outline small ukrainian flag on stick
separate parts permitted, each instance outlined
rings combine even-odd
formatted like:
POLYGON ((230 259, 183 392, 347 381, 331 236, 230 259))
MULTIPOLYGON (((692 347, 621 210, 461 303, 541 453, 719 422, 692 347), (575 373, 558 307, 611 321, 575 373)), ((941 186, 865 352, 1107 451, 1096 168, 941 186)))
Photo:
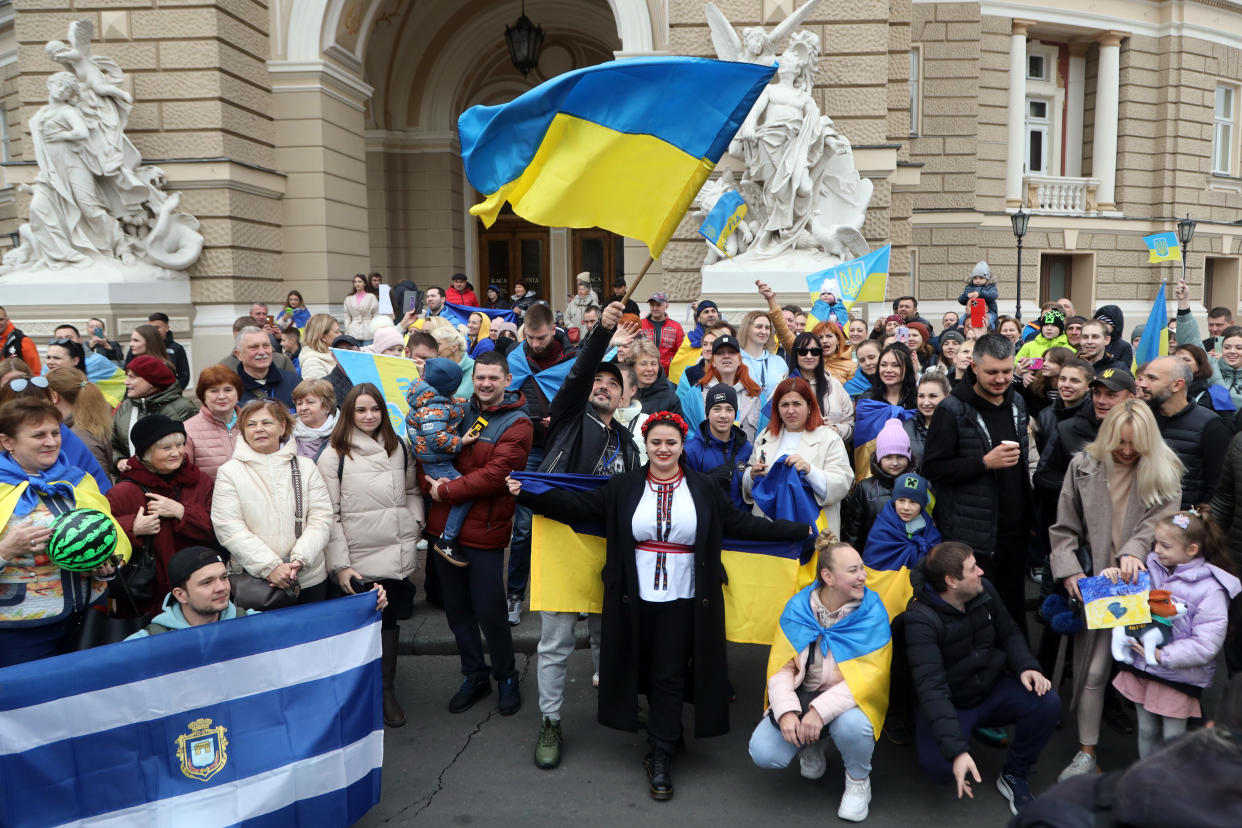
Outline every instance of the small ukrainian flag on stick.
POLYGON ((748 208, 745 202, 737 191, 729 190, 720 196, 698 230, 699 234, 726 256, 732 258, 726 249, 726 241, 747 213, 748 208))
POLYGON ((1149 252, 1149 263, 1177 262, 1182 260, 1181 252, 1176 234, 1172 230, 1147 236, 1142 239, 1149 252))

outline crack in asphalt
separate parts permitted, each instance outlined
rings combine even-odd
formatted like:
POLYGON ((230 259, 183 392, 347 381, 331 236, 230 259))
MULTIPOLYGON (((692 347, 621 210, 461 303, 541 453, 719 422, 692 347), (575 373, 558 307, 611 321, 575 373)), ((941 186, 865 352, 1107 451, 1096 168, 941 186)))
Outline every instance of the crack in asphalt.
MULTIPOLYGON (((443 790, 445 776, 468 749, 474 737, 480 733, 484 725, 490 721, 499 714, 498 708, 492 707, 488 714, 478 721, 465 740, 461 747, 440 772, 437 777, 435 787, 429 794, 406 807, 385 821, 390 823, 399 818, 412 807, 418 805, 417 809, 408 817, 411 822, 417 820, 420 814, 430 807, 435 797, 443 790)), ((520 673, 520 686, 524 686, 531 665, 536 659, 526 655, 526 661, 520 673)))

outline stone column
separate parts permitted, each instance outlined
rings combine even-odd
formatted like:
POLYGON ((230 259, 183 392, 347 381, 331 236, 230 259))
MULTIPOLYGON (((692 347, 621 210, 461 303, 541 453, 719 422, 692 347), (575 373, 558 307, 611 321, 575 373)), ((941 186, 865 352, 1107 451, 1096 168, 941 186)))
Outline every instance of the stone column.
POLYGON ((1114 210, 1118 122, 1120 70, 1119 54, 1121 41, 1129 35, 1125 32, 1107 31, 1098 36, 1099 50, 1092 161, 1092 177, 1101 181, 1097 191, 1097 202, 1101 210, 1114 210))
POLYGON ((1036 21, 1014 18, 1012 22, 1009 73, 1009 92, 1007 112, 1008 132, 1008 148, 1006 172, 1006 207, 1017 208, 1023 201, 1022 184, 1025 150, 1026 84, 1027 62, 1027 31, 1036 21))
POLYGON ((1086 42, 1071 42, 1069 46, 1067 97, 1065 176, 1070 177, 1082 177, 1082 168, 1086 66, 1086 53, 1090 44, 1086 42))

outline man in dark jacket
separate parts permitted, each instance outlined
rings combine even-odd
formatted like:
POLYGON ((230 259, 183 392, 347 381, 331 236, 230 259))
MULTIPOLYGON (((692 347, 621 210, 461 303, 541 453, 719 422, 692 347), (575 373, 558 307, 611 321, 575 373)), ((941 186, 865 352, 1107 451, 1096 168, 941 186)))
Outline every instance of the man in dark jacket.
POLYGON ((175 341, 171 331, 169 317, 160 311, 149 314, 148 322, 158 330, 163 337, 167 353, 174 366, 178 383, 183 390, 188 389, 191 381, 191 374, 188 359, 183 346, 175 341))
POLYGON ((948 541, 934 546, 912 577, 913 594, 904 617, 907 653, 919 704, 916 726, 917 760, 927 775, 937 782, 956 781, 958 797, 972 795, 970 778, 982 781, 969 749, 969 735, 976 727, 1018 726, 996 786, 1015 813, 1033 798, 1026 777, 1054 730, 1062 707, 1059 699, 1027 646, 1023 635, 979 566, 970 546, 948 541))
POLYGON ((1105 350, 1109 357, 1127 369, 1133 364, 1134 356, 1132 347, 1124 338, 1124 315, 1117 305, 1103 305, 1095 312, 1093 319, 1106 323, 1108 336, 1108 343, 1105 350))
POLYGON ((466 432, 479 420, 486 421, 476 441, 464 447, 453 463, 462 476, 454 480, 427 479, 423 488, 433 497, 427 520, 427 533, 438 536, 443 530, 451 506, 463 502, 472 502, 457 540, 471 563, 469 567, 456 567, 437 556, 429 556, 437 570, 446 617, 460 654, 463 683, 448 705, 451 713, 460 713, 491 692, 489 673, 498 681, 501 715, 513 715, 521 706, 510 627, 507 622, 504 583, 504 548, 509 539, 515 503, 504 482, 511 472, 525 469, 533 432, 531 421, 523 411, 525 400, 520 391, 506 391, 511 378, 506 360, 494 351, 484 353, 476 360, 473 374, 474 394, 462 426, 466 432), (490 669, 484 656, 480 629, 486 638, 491 660, 490 669))
MULTIPOLYGON (((1078 356, 1092 365, 1093 370, 1098 374, 1109 368, 1117 368, 1128 372, 1131 366, 1130 362, 1123 363, 1108 352, 1109 344, 1109 336, 1107 324, 1100 320, 1091 320, 1082 324, 1080 328, 1080 337, 1078 347, 1078 356)), ((1127 348, 1131 347, 1126 343, 1127 348)))
POLYGON ((291 394, 301 380, 296 374, 281 370, 272 364, 273 352, 269 336, 259 327, 246 327, 237 335, 235 355, 239 358, 238 374, 242 382, 243 390, 239 400, 241 406, 254 400, 273 399, 280 401, 291 413, 296 409, 291 394))
MULTIPOLYGON (((612 476, 641 467, 639 450, 628 430, 613 416, 621 401, 625 380, 618 364, 601 361, 625 307, 616 301, 603 309, 599 324, 582 345, 577 360, 550 405, 546 455, 539 472, 612 476)), ((574 626, 578 619, 578 612, 541 612, 541 635, 538 651, 538 672, 542 723, 534 757, 537 767, 548 769, 559 765, 561 749, 561 717, 568 658, 575 648, 574 626)), ((598 649, 600 615, 592 615, 588 621, 594 651, 598 649)))
POLYGON ((640 308, 635 300, 625 298, 628 287, 624 276, 618 275, 613 279, 612 290, 613 294, 612 301, 623 302, 624 306, 624 312, 636 316, 641 316, 640 308))
POLYGON ((1193 378, 1190 367, 1178 357, 1165 356, 1151 360, 1143 369, 1137 379, 1138 395, 1148 403, 1154 414, 1161 434, 1185 467, 1182 479, 1182 509, 1189 509, 1210 502, 1215 492, 1231 436, 1230 429, 1216 413, 1187 399, 1187 388, 1193 378))
POLYGON ((1058 496, 1071 460, 1087 444, 1094 440, 1103 419, 1114 406, 1134 396, 1136 389, 1135 380, 1126 370, 1108 368, 1089 382, 1090 404, 1085 404, 1072 416, 1058 423, 1055 436, 1040 460, 1034 480, 1036 486, 1052 492, 1058 496))
POLYGON ((686 466, 709 475, 717 480, 733 505, 743 511, 751 511, 742 494, 741 481, 752 452, 752 446, 742 429, 735 424, 737 408, 737 393, 732 386, 721 383, 710 388, 705 399, 706 417, 700 428, 700 433, 691 437, 685 445, 686 466))
MULTIPOLYGON (((519 387, 509 390, 521 390, 526 402, 526 412, 532 421, 533 439, 525 471, 538 471, 545 458, 550 410, 550 402, 535 375, 574 359, 577 353, 555 337, 556 330, 551 309, 545 304, 530 305, 525 321, 525 340, 511 349, 507 355, 511 374, 525 377, 519 387)), ((527 507, 519 506, 515 515, 508 567, 508 596, 507 601, 509 624, 516 625, 520 622, 521 608, 529 580, 532 513, 527 507)))
POLYGON ((987 334, 977 339, 973 353, 974 367, 937 408, 930 423, 922 467, 938 497, 937 522, 945 538, 970 544, 1013 618, 1025 631, 1024 586, 1025 563, 1032 509, 1032 494, 1028 474, 1028 414, 1021 396, 1013 389, 1014 345, 1000 334, 987 334))

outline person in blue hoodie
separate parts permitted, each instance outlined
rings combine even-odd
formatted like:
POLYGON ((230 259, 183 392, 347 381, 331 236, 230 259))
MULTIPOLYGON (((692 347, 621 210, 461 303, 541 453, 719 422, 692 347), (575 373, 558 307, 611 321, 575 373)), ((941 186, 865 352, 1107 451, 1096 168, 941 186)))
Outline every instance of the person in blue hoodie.
POLYGON ((742 429, 735 424, 737 409, 737 391, 727 384, 716 384, 709 389, 705 400, 706 418, 700 426, 700 433, 688 440, 685 449, 687 467, 716 478, 735 507, 747 512, 752 511, 742 495, 741 482, 748 461, 754 449, 742 429))
MULTIPOLYGON (((167 571, 172 588, 163 604, 163 611, 154 617, 148 625, 129 636, 126 640, 131 640, 254 614, 258 610, 240 610, 231 602, 231 585, 225 558, 217 551, 199 545, 178 550, 169 560, 167 571)), ((383 610, 388 604, 383 586, 377 583, 371 589, 377 593, 377 610, 383 610)))

